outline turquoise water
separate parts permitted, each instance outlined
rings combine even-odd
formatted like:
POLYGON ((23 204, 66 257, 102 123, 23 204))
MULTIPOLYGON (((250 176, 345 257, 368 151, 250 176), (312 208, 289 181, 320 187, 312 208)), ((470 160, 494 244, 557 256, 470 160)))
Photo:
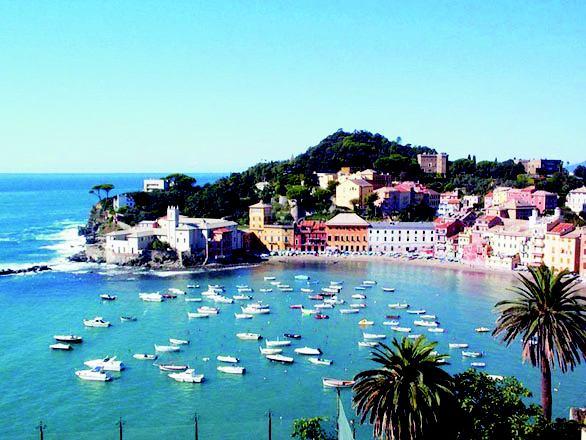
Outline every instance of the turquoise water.
MULTIPOLYGON (((41 418, 47 425, 47 439, 117 438, 116 420, 122 416, 127 439, 192 438, 193 413, 198 413, 201 438, 243 439, 266 438, 267 412, 273 413, 273 438, 288 438, 294 418, 320 415, 335 417, 335 393, 320 386, 322 377, 348 378, 371 365, 367 350, 356 347, 363 333, 356 322, 365 317, 377 323, 367 331, 392 335, 382 324, 385 314, 397 313, 388 308, 387 303, 403 301, 437 315, 446 334, 428 334, 440 343, 439 349, 453 355, 447 370, 454 373, 468 368, 457 351, 447 349, 448 342, 468 342, 471 349, 486 352, 487 373, 518 376, 534 393, 539 391, 539 371, 521 363, 518 345, 507 349, 485 334, 476 334, 473 329, 481 325, 491 327, 495 319, 491 306, 505 295, 512 278, 497 274, 477 274, 390 263, 357 263, 286 265, 276 263, 255 268, 209 274, 134 273, 114 268, 63 263, 63 257, 76 242, 67 231, 83 219, 92 201, 86 197, 86 183, 96 178, 47 178, 35 189, 29 189, 26 177, 12 183, 0 177, 0 233, 14 241, 0 241, 0 265, 43 261, 58 262, 58 272, 0 278, 0 340, 2 392, 0 396, 0 439, 38 438, 35 426, 41 418), (199 304, 185 302, 182 297, 163 303, 143 303, 137 293, 185 287, 190 283, 226 285, 228 295, 236 294, 236 285, 247 284, 254 288, 253 298, 271 304, 272 313, 249 320, 234 320, 238 305, 221 305, 220 315, 203 320, 188 320, 186 312, 199 304), (378 286, 366 291, 368 307, 356 315, 340 315, 339 310, 326 310, 331 319, 319 321, 288 308, 291 303, 312 304, 298 290, 306 284, 293 278, 298 273, 309 274, 318 289, 333 280, 345 281, 341 297, 349 301, 355 286, 367 278, 379 281, 378 286), (302 334, 303 340, 293 342, 293 348, 306 345, 323 349, 323 357, 334 360, 333 366, 314 366, 300 356, 289 366, 271 364, 259 355, 257 342, 237 340, 235 333, 242 331, 257 332, 272 340, 286 332, 302 334), (187 363, 206 376, 204 384, 177 384, 148 362, 132 359, 133 352, 153 352, 153 343, 165 344, 169 337, 192 340, 180 353, 164 355, 162 360, 187 363), (110 383, 95 383, 80 381, 73 372, 82 368, 85 360, 116 354, 128 367, 110 383), (71 352, 52 352, 48 347, 54 334, 71 332, 83 335, 85 341, 71 352), (242 377, 221 375, 216 370, 218 353, 238 356, 248 372, 242 377), (262 277, 272 275, 296 288, 294 293, 259 293, 259 288, 269 287, 262 277), (82 319, 100 315, 114 324, 108 329, 84 329, 82 319), (27 212, 19 212, 19 223, 11 222, 9 209, 20 201, 26 201, 27 212), (101 302, 97 296, 103 292, 119 295, 115 302, 101 302), (121 323, 119 317, 128 314, 138 316, 137 322, 121 323), (383 293, 380 287, 386 285, 397 288, 396 293, 383 293), (47 227, 53 235, 47 240, 42 228, 47 227)), ((554 379, 555 414, 566 417, 569 406, 585 405, 586 368, 554 379)), ((133 187, 140 176, 122 176, 118 179, 133 187)), ((369 427, 358 427, 358 438, 369 438, 369 427)), ((341 394, 350 416, 350 392, 341 394)), ((403 321, 411 324, 414 318, 402 311, 403 321)))

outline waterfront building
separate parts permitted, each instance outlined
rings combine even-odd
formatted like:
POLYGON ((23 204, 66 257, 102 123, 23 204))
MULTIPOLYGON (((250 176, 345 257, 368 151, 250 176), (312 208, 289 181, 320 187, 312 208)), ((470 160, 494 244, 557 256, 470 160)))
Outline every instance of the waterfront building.
POLYGON ((542 159, 521 160, 517 162, 522 164, 524 168, 526 173, 533 176, 536 175, 550 175, 561 171, 564 163, 560 160, 542 159))
POLYGON ((426 154, 417 154, 417 160, 419 165, 424 173, 429 174, 437 174, 446 176, 447 172, 448 154, 444 153, 428 153, 426 154))
POLYGON ((368 238, 369 250, 375 252, 423 253, 431 255, 433 253, 435 230, 433 222, 371 222, 368 231, 368 238))
POLYGON ((579 214, 584 211, 586 211, 586 186, 582 186, 582 187, 572 190, 568 194, 566 200, 566 206, 575 213, 579 214))
POLYGON ((169 190, 169 181, 165 179, 143 179, 143 192, 150 192, 159 190, 160 191, 165 191, 169 190))
POLYGON ((326 225, 325 221, 315 220, 308 220, 302 219, 297 222, 294 233, 294 249, 301 251, 320 252, 325 251, 327 244, 327 238, 326 225))
POLYGON ((439 218, 434 221, 435 235, 434 254, 436 258, 444 259, 447 258, 457 258, 458 251, 457 244, 457 234, 463 230, 463 225, 460 220, 454 219, 445 219, 439 218))
POLYGON ((501 219, 502 224, 493 226, 489 238, 490 253, 486 261, 488 267, 496 268, 513 269, 520 264, 527 266, 531 263, 531 243, 532 235, 529 221, 525 220, 505 219, 501 219))
POLYGON ((327 244, 329 249, 341 251, 364 251, 368 250, 368 233, 369 223, 354 213, 341 213, 326 222, 327 244))
POLYGON ((575 228, 573 224, 560 222, 545 233, 544 244, 544 263, 553 270, 567 270, 578 273, 580 262, 580 242, 581 232, 575 228))
POLYGON ((249 206, 249 229, 250 233, 254 234, 264 248, 269 251, 279 251, 291 249, 294 243, 294 229, 292 225, 285 225, 273 224, 272 206, 261 201, 249 206))
POLYGON ((439 205, 440 197, 439 193, 415 182, 406 181, 397 183, 392 186, 384 186, 374 191, 378 197, 374 204, 380 209, 383 216, 388 217, 394 213, 402 211, 411 205, 415 205, 424 204, 436 210, 439 205))
POLYGON ((582 228, 580 238, 580 245, 579 268, 579 273, 582 279, 586 279, 586 228, 582 228))
POLYGON ((336 206, 351 209, 355 208, 354 201, 361 208, 366 207, 367 198, 373 191, 373 185, 363 179, 349 179, 342 182, 336 186, 335 202, 336 206))

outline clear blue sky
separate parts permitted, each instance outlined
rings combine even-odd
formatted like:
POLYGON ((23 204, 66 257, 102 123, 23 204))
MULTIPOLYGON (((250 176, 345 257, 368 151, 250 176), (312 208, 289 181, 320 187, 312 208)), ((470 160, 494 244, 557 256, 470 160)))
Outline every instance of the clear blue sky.
POLYGON ((471 153, 482 159, 513 157, 558 157, 571 162, 586 160, 586 1, 351 1, 245 1, 44 1, 0 0, 0 172, 236 171, 258 161, 286 158, 303 151, 337 129, 365 129, 415 144, 432 146, 457 158, 471 153))

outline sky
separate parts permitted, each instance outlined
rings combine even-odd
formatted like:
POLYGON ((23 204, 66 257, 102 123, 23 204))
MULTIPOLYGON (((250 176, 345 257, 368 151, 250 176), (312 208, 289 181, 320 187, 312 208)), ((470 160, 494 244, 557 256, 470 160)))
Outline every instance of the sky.
POLYGON ((0 172, 235 172, 260 161, 286 159, 305 150, 338 129, 372 131, 416 145, 426 145, 450 154, 451 160, 474 153, 478 159, 554 157, 573 163, 586 160, 586 11, 585 1, 303 1, 240 1, 58 0, 28 2, 0 0, 0 172))

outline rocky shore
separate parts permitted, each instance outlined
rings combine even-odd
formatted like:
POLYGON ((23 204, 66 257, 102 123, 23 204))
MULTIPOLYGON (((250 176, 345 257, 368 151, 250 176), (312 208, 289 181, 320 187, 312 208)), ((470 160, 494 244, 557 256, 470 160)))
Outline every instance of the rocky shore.
POLYGON ((35 273, 47 271, 51 271, 52 270, 49 266, 45 265, 35 265, 30 267, 21 269, 0 269, 0 276, 6 276, 19 274, 30 273, 35 273))

